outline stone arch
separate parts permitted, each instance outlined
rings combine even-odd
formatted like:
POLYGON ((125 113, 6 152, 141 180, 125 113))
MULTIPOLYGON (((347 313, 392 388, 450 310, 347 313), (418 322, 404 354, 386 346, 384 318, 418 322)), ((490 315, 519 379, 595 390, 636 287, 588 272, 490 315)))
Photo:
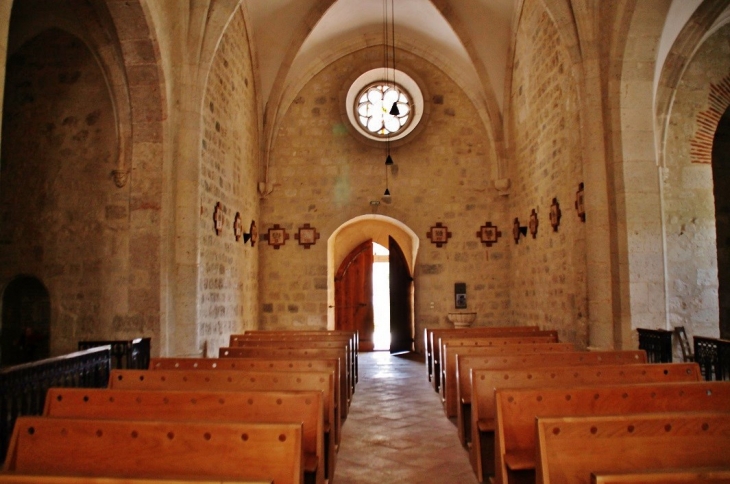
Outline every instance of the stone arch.
MULTIPOLYGON (((702 2, 697 8, 680 32, 673 44, 661 69, 657 82, 655 96, 655 124, 657 131, 656 135, 660 164, 664 163, 664 152, 668 125, 677 88, 685 71, 697 49, 702 44, 718 18, 730 4, 730 0, 720 0, 711 2, 702 2)), ((703 162, 709 162, 709 158, 705 158, 703 162)))
MULTIPOLYGON (((660 181, 665 254, 664 271, 666 275, 667 313, 666 323, 668 330, 675 326, 685 326, 689 335, 716 337, 719 333, 718 265, 717 224, 720 214, 716 214, 713 191, 714 182, 710 157, 704 154, 711 142, 700 142, 706 137, 715 136, 721 115, 730 104, 730 96, 719 93, 728 86, 730 67, 730 51, 727 40, 730 35, 730 24, 726 23, 708 35, 692 35, 687 40, 698 41, 673 87, 666 123, 658 112, 655 122, 659 133, 658 160, 662 176, 660 181), (663 124, 666 131, 660 131, 663 124)), ((694 15, 701 15, 705 26, 714 23, 699 8, 694 15)), ((660 80, 658 99, 667 87, 662 85, 660 80)), ((681 32, 677 40, 681 42, 683 36, 681 32)), ((683 31, 693 29, 686 26, 683 31)))
POLYGON ((2 318, 0 322, 1 345, 0 350, 0 366, 6 366, 25 363, 49 357, 50 351, 51 310, 49 292, 43 283, 35 277, 26 275, 19 275, 12 279, 4 289, 2 297, 2 318))
POLYGON ((621 312, 620 317, 621 341, 623 347, 636 347, 637 342, 634 329, 638 327, 664 327, 666 319, 666 295, 663 263, 656 261, 658 247, 663 248, 663 235, 659 173, 656 167, 656 155, 653 134, 653 73, 656 60, 656 53, 671 0, 659 2, 637 2, 627 21, 625 48, 615 55, 620 62, 620 91, 625 95, 615 97, 617 106, 610 106, 616 113, 617 131, 622 133, 620 139, 614 140, 615 166, 614 176, 618 182, 615 191, 617 206, 617 230, 621 312), (648 70, 636 66, 652 66, 648 70))
MULTIPOLYGON (((105 174, 112 190, 122 189, 125 193, 120 197, 128 203, 131 247, 148 247, 150 251, 128 251, 125 257, 133 259, 143 252, 152 257, 152 263, 144 265, 145 276, 130 278, 130 288, 117 287, 119 308, 108 321, 135 321, 144 320, 143 330, 159 341, 161 296, 159 255, 161 247, 160 221, 166 219, 157 215, 163 208, 162 193, 149 187, 163 187, 163 123, 165 116, 163 78, 154 32, 150 25, 147 4, 138 0, 122 2, 70 0, 66 2, 46 2, 40 1, 4 2, 0 14, 1 27, 7 34, 11 29, 11 13, 15 7, 27 7, 52 10, 51 15, 31 15, 25 34, 43 31, 52 26, 68 32, 82 40, 95 58, 105 78, 112 102, 112 109, 116 124, 118 154, 116 166, 105 174), (139 310, 145 314, 136 314, 132 308, 139 306, 129 299, 134 298, 133 294, 145 295, 143 299, 151 304, 139 310)), ((22 39, 9 38, 7 44, 0 43, 2 70, 0 80, 5 80, 8 51, 22 39)), ((2 35, 3 42, 9 35, 2 35)))
POLYGON ((402 248, 412 274, 413 274, 420 244, 419 237, 411 228, 395 218, 377 214, 369 214, 355 217, 341 224, 327 240, 327 307, 327 329, 334 329, 335 325, 334 310, 335 295, 334 282, 335 274, 341 262, 354 248, 365 240, 370 239, 386 247, 388 246, 388 236, 392 236, 402 248))

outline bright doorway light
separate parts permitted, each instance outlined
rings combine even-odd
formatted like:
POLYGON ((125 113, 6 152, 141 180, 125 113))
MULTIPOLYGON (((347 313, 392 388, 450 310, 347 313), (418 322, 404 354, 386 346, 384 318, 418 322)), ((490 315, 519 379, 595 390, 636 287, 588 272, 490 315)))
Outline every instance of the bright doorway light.
POLYGON ((389 251, 383 246, 373 242, 373 252, 374 256, 373 269, 373 297, 374 327, 373 342, 375 351, 382 350, 389 350, 391 341, 390 328, 390 300, 389 277, 389 251))

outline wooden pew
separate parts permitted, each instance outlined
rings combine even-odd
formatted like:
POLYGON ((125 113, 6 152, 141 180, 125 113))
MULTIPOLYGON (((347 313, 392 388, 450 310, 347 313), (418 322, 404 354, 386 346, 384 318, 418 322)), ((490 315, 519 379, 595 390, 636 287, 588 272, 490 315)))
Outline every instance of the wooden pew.
POLYGON ((337 444, 336 440, 334 410, 335 395, 333 382, 334 376, 332 372, 316 372, 312 371, 292 372, 235 370, 160 370, 155 371, 137 370, 112 370, 109 379, 109 388, 121 390, 201 391, 239 391, 243 390, 274 391, 321 391, 324 396, 325 461, 327 477, 331 479, 335 472, 337 444))
MULTIPOLYGON (((275 336, 278 335, 297 335, 316 336, 325 339, 340 336, 346 336, 351 340, 352 354, 354 361, 354 383, 358 382, 358 364, 359 342, 359 335, 358 331, 337 330, 246 330, 244 335, 254 335, 263 334, 275 336)), ((235 346, 233 338, 239 335, 231 335, 230 340, 231 342, 230 346, 235 346)))
MULTIPOLYGON (((238 340, 237 346, 230 348, 255 348, 278 349, 308 349, 312 350, 319 349, 327 349, 338 350, 342 352, 341 357, 346 369, 347 395, 347 402, 350 403, 354 389, 353 365, 349 348, 344 341, 308 341, 286 340, 282 341, 278 340, 238 340)), ((221 349, 219 349, 219 357, 221 353, 221 349)))
POLYGON ((25 474, 33 473, 57 475, 82 474, 88 476, 101 476, 190 479, 188 478, 255 479, 271 480, 278 484, 301 484, 303 479, 302 458, 302 424, 278 424, 222 422, 185 422, 118 420, 98 420, 40 417, 19 417, 16 421, 3 472, 25 474))
POLYGON ((592 484, 703 484, 705 483, 726 484, 730 483, 730 467, 724 468, 695 468, 680 470, 662 470, 627 473, 621 474, 598 474, 592 473, 591 480, 592 484))
POLYGON ((272 484, 272 480, 223 480, 217 479, 213 480, 207 479, 203 480, 197 479, 193 480, 189 479, 168 479, 164 478, 156 479, 132 478, 104 477, 89 477, 80 475, 68 476, 60 476, 29 474, 14 474, 0 474, 0 483, 3 484, 272 484))
POLYGON ((440 356, 439 341, 443 336, 451 336, 467 338, 483 336, 500 337, 528 334, 538 330, 531 326, 523 327, 486 327, 470 328, 448 329, 435 329, 427 333, 428 337, 428 351, 430 351, 429 371, 432 385, 437 392, 439 383, 441 369, 439 360, 440 356))
POLYGON ((614 473, 618 472, 705 467, 730 467, 730 453, 725 451, 730 448, 730 413, 712 413, 690 412, 685 413, 636 414, 613 416, 542 418, 537 420, 538 449, 537 458, 537 482, 543 484, 587 484, 591 482, 591 473, 614 473))
MULTIPOLYGON (((471 384, 470 377, 472 369, 504 369, 526 367, 585 365, 626 364, 642 364, 647 362, 646 352, 642 350, 628 350, 626 351, 570 352, 538 353, 534 354, 494 356, 481 354, 464 355, 460 353, 452 353, 455 358, 457 421, 459 436, 462 445, 467 445, 471 440, 471 429, 470 425, 471 411, 471 384)), ((447 352, 447 370, 450 363, 449 356, 447 352)))
POLYGON ((292 343, 298 346, 304 346, 323 347, 318 343, 327 343, 326 347, 336 347, 338 343, 347 347, 347 360, 350 366, 349 368, 350 372, 353 376, 351 380, 352 388, 351 393, 355 392, 357 369, 358 350, 354 343, 355 339, 352 334, 302 334, 298 333, 288 334, 269 334, 268 332, 262 331, 263 332, 246 333, 239 335, 231 335, 229 346, 234 347, 242 346, 251 342, 258 342, 281 343, 280 347, 291 347, 292 343), (317 345, 309 345, 309 343, 314 343, 317 345))
POLYGON ((335 418, 341 420, 336 430, 340 430, 346 416, 347 405, 342 405, 346 396, 346 390, 343 386, 344 375, 340 368, 340 362, 338 358, 304 360, 300 359, 288 358, 260 357, 262 358, 150 358, 149 370, 158 370, 162 369, 169 370, 181 369, 188 370, 198 369, 219 370, 235 370, 240 369, 278 371, 331 371, 340 376, 334 380, 335 391, 340 397, 335 409, 335 418))
POLYGON ((621 384, 659 382, 682 382, 701 381, 700 367, 694 363, 670 363, 663 364, 608 365, 536 368, 523 368, 503 370, 472 370, 471 379, 472 390, 471 421, 472 437, 470 457, 478 479, 483 482, 487 475, 493 475, 495 471, 495 446, 494 437, 496 410, 495 401, 495 390, 499 388, 523 388, 551 386, 568 386, 602 384, 621 384))
MULTIPOLYGON (((528 334, 503 336, 478 336, 466 338, 454 336, 440 336, 438 340, 438 349, 435 358, 434 369, 438 368, 440 375, 436 376, 435 381, 438 387, 437 391, 441 394, 443 403, 445 400, 445 360, 446 346, 449 346, 454 352, 457 348, 476 347, 484 347, 510 345, 539 344, 557 343, 557 331, 535 331, 528 334)), ((456 408, 451 409, 447 409, 447 416, 456 416, 456 408)))
POLYGON ((431 335, 435 331, 454 334, 464 334, 465 336, 482 333, 488 334, 497 332, 508 333, 520 333, 539 330, 539 326, 498 326, 494 327, 453 328, 424 328, 424 350, 426 357, 426 364, 428 372, 428 380, 432 382, 433 368, 433 339, 431 335))
POLYGON ((511 389, 500 388, 495 391, 496 413, 495 441, 496 445, 496 482, 502 484, 528 482, 535 482, 535 466, 536 448, 535 419, 539 417, 566 417, 690 411, 730 411, 730 382, 693 382, 689 383, 673 383, 568 387, 550 387, 511 389))
POLYGON ((235 358, 286 359, 298 359, 308 361, 316 359, 338 359, 340 370, 339 376, 340 384, 339 383, 340 393, 338 396, 338 406, 342 407, 340 415, 346 417, 350 403, 350 393, 348 390, 350 375, 346 367, 344 354, 342 349, 314 348, 279 348, 257 347, 221 347, 219 350, 219 359, 235 358))
POLYGON ((237 422, 302 423, 303 463, 306 484, 325 484, 323 394, 317 391, 301 392, 247 391, 227 392, 175 391, 149 391, 65 388, 50 388, 47 394, 44 411, 44 416, 104 419, 189 421, 194 420, 237 422))

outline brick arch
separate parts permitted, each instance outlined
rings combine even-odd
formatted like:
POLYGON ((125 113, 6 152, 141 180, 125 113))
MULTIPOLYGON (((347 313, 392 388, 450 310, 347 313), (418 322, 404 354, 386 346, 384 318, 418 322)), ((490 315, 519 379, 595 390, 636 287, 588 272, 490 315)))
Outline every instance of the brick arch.
POLYGON ((712 27, 715 21, 730 4, 730 0, 718 0, 711 2, 702 2, 697 8, 680 32, 672 46, 660 73, 655 99, 655 107, 656 125, 659 132, 657 137, 660 141, 660 163, 663 163, 665 138, 667 133, 674 97, 680 81, 696 50, 712 27))
POLYGON ((713 141, 720 121, 724 114, 730 106, 730 73, 716 84, 710 84, 707 102, 708 106, 705 110, 698 112, 695 121, 695 134, 690 140, 690 154, 692 163, 708 164, 712 163, 712 155, 713 141))

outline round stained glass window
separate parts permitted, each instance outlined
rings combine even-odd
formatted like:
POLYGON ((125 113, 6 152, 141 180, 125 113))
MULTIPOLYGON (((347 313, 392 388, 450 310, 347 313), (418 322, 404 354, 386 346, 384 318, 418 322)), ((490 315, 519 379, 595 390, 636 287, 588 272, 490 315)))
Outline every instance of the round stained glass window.
POLYGON ((407 92, 398 85, 377 82, 367 86, 357 95, 355 110, 360 126, 372 135, 385 138, 397 135, 407 128, 412 118, 411 113, 411 99, 407 92))

